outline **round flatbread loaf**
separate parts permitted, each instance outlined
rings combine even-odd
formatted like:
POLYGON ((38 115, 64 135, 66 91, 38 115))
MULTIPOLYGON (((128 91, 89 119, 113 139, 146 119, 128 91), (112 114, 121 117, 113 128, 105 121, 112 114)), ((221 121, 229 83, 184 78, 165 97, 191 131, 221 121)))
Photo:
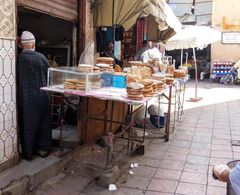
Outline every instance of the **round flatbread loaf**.
POLYGON ((108 68, 109 66, 109 64, 99 63, 95 65, 98 67, 101 68, 108 68))
POLYGON ((152 85, 153 81, 152 79, 143 79, 141 83, 145 86, 152 85))
POLYGON ((169 81, 174 81, 174 78, 167 77, 166 79, 167 83, 169 81))
POLYGON ((108 61, 113 62, 115 60, 113 58, 109 57, 98 57, 97 56, 96 61, 108 61))
POLYGON ((143 94, 145 98, 146 97, 152 97, 153 95, 153 93, 146 93, 148 94, 143 94))
POLYGON ((165 83, 162 81, 158 80, 154 81, 158 84, 156 85, 163 85, 165 83))
POLYGON ((154 74, 153 73, 152 78, 156 80, 161 80, 165 79, 165 76, 161 74, 154 74))
POLYGON ((140 95, 144 92, 134 91, 130 91, 126 93, 129 95, 140 95))
POLYGON ((145 88, 143 89, 143 93, 146 93, 154 91, 153 90, 152 86, 151 88, 145 88))
POLYGON ((137 95, 127 95, 128 98, 134 100, 141 100, 145 97, 141 94, 137 95))
POLYGON ((78 67, 83 68, 93 68, 93 65, 85 64, 79 64, 78 67))
POLYGON ((139 89, 135 89, 129 88, 127 86, 126 91, 129 92, 137 92, 141 93, 143 90, 143 88, 139 89))
POLYGON ((169 78, 173 78, 173 74, 166 74, 164 75, 168 78, 169 76, 169 78))
POLYGON ((144 85, 140 83, 137 82, 133 82, 128 84, 127 83, 127 87, 133 89, 143 89, 144 87, 144 85))

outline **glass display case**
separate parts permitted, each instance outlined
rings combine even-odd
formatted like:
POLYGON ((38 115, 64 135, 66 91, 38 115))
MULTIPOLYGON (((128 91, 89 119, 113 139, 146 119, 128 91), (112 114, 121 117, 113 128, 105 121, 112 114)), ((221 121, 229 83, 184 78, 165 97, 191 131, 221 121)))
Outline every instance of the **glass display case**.
POLYGON ((79 72, 79 67, 59 67, 57 68, 49 68, 48 71, 48 79, 47 83, 48 87, 53 86, 64 89, 75 90, 90 91, 92 90, 101 88, 102 84, 101 73, 85 73, 79 72))

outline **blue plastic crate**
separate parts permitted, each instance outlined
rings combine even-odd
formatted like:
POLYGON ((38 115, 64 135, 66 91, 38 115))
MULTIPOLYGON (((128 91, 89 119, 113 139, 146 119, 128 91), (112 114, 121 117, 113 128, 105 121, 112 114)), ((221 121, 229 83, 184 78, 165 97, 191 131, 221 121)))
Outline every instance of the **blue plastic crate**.
POLYGON ((102 73, 101 77, 102 81, 102 86, 105 87, 111 87, 113 82, 113 74, 111 73, 102 73))
POLYGON ((113 82, 112 86, 118 88, 126 88, 126 76, 118 75, 113 75, 113 82))

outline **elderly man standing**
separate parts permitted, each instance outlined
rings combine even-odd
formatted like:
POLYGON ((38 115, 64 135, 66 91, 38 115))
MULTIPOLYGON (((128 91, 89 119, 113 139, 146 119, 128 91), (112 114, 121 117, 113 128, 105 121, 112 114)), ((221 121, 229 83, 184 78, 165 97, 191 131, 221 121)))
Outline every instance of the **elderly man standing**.
POLYGON ((30 32, 24 31, 21 36, 21 42, 23 49, 22 53, 18 55, 17 68, 17 94, 19 131, 20 137, 20 142, 22 150, 22 154, 25 159, 31 160, 33 155, 37 154, 44 158, 48 156, 52 148, 52 144, 50 120, 50 106, 49 102, 48 95, 40 90, 40 88, 47 85, 47 70, 49 66, 46 57, 42 54, 35 51, 35 39, 34 35, 30 32))

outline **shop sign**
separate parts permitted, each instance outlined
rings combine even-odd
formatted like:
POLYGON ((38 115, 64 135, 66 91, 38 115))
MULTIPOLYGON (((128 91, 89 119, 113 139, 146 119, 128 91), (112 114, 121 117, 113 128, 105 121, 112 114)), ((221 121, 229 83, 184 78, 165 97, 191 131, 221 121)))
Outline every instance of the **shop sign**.
POLYGON ((235 31, 237 32, 222 32, 222 43, 225 44, 240 44, 240 31, 235 31))

